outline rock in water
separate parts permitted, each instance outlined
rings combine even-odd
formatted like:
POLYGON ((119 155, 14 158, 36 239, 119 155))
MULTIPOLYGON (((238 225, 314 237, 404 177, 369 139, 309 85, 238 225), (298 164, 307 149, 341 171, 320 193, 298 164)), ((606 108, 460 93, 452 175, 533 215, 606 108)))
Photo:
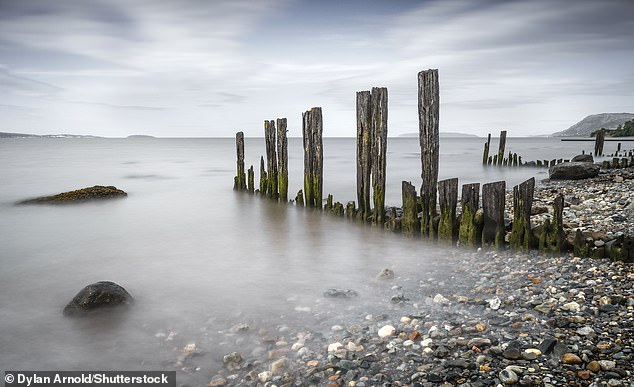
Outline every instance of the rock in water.
POLYGON ((351 289, 347 289, 331 288, 327 290, 322 294, 326 297, 337 298, 348 298, 357 297, 358 293, 351 289))
POLYGON ((595 164, 586 162, 565 162, 553 166, 549 168, 549 177, 553 180, 576 180, 589 178, 597 176, 600 170, 599 166, 595 164))
POLYGON ((62 204, 82 202, 94 200, 98 200, 118 198, 127 196, 127 193, 113 186, 95 186, 62 193, 56 195, 40 197, 19 202, 18 204, 62 204))
POLYGON ((593 156, 589 154, 581 154, 572 158, 571 162, 588 162, 593 163, 594 161, 593 156))
POLYGON ((109 281, 101 281, 90 285, 84 288, 67 304, 63 311, 64 316, 77 316, 82 315, 91 310, 104 307, 108 307, 120 305, 127 305, 133 302, 133 298, 124 288, 117 284, 109 281))

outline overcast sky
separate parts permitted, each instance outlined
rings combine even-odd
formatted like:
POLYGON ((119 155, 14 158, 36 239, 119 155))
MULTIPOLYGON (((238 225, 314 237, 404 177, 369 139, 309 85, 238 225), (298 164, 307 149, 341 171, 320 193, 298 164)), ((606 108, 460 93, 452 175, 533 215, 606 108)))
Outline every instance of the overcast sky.
POLYGON ((378 86, 388 87, 388 132, 392 135, 418 131, 417 98, 417 72, 431 68, 439 69, 441 104, 440 131, 484 135, 506 129, 510 136, 549 134, 571 126, 586 115, 604 112, 634 112, 634 0, 419 1, 415 0, 208 0, 118 0, 64 1, 0 0, 0 131, 42 134, 67 133, 120 137, 135 134, 176 137, 233 136, 237 130, 248 136, 262 136, 264 119, 289 118, 289 136, 301 136, 301 112, 318 105, 324 109, 324 136, 354 136, 356 131, 355 104, 356 92, 378 86))

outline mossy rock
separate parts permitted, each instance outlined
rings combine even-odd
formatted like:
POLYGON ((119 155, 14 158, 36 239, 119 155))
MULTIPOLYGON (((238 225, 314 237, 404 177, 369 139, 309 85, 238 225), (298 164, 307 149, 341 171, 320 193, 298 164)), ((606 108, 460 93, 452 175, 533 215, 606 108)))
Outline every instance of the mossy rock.
POLYGON ((102 186, 96 185, 96 186, 84 188, 77 190, 61 193, 56 195, 40 197, 19 202, 18 204, 64 204, 108 199, 119 198, 127 196, 127 193, 113 186, 102 186))
POLYGON ((122 305, 130 305, 133 301, 132 296, 122 287, 114 282, 106 281, 101 281, 86 286, 67 304, 63 311, 64 316, 81 316, 96 309, 107 307, 112 307, 122 305))

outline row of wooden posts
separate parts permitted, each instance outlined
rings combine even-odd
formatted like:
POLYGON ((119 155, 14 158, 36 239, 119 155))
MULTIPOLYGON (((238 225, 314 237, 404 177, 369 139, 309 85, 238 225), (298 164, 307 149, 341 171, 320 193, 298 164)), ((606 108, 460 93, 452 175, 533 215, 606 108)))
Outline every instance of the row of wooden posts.
MULTIPOLYGON (((458 178, 438 181, 439 143, 439 91, 437 70, 425 70, 418 74, 419 137, 421 149, 422 183, 419 196, 411 182, 402 181, 402 207, 385 207, 386 158, 387 154, 387 88, 379 88, 358 92, 356 100, 357 124, 356 155, 357 185, 357 202, 349 201, 345 206, 328 195, 324 206, 322 200, 323 173, 322 110, 317 107, 302 113, 302 124, 304 159, 304 184, 295 197, 295 205, 314 208, 363 223, 369 223, 411 236, 417 235, 443 243, 474 247, 489 246, 500 249, 504 248, 506 232, 504 218, 506 195, 506 183, 502 181, 483 184, 480 198, 480 183, 463 184, 461 199, 461 214, 457 215, 458 195, 458 178)), ((263 156, 260 160, 260 190, 254 190, 253 165, 249 169, 245 179, 243 132, 236 133, 237 161, 237 174, 234 179, 234 189, 262 195, 272 199, 288 203, 288 155, 286 130, 287 120, 283 118, 265 122, 266 168, 263 156)), ((530 218, 536 179, 531 178, 513 188, 513 219, 509 243, 512 248, 524 250, 538 248, 543 251, 562 252, 567 247, 563 228, 563 213, 564 199, 560 193, 555 200, 552 221, 547 219, 538 236, 532 232, 530 218)), ((502 131, 498 160, 503 155, 506 131, 502 131)), ((489 151, 490 135, 484 150, 489 151)))
MULTIPOLYGON (((505 153, 507 130, 500 131, 498 152, 495 154, 490 154, 491 138, 491 133, 488 134, 487 140, 484 144, 483 156, 482 161, 483 165, 502 166, 514 166, 543 167, 547 168, 565 162, 569 162, 569 159, 562 159, 523 161, 521 156, 516 153, 509 151, 506 158, 505 153)), ((634 151, 621 151, 621 143, 618 143, 616 151, 608 157, 613 157, 612 161, 606 160, 602 162, 602 167, 606 169, 615 168, 622 168, 632 164, 634 160, 634 151)), ((603 157, 603 150, 605 139, 605 132, 601 131, 596 134, 594 154, 603 157)))

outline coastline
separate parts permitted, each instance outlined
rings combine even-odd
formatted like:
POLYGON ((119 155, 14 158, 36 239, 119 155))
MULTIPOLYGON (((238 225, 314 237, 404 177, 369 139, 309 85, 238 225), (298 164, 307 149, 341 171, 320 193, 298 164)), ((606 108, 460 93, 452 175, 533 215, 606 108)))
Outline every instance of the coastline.
MULTIPOLYGON (((385 300, 384 313, 352 316, 342 325, 331 325, 329 332, 291 331, 282 325, 275 328, 244 327, 231 332, 238 345, 241 335, 259 343, 259 347, 249 353, 242 353, 240 345, 223 357, 224 367, 210 378, 210 385, 293 386, 472 386, 511 385, 534 386, 633 386, 634 380, 631 365, 634 361, 634 265, 611 260, 580 257, 570 253, 554 256, 533 251, 528 252, 480 250, 471 252, 461 248, 448 249, 445 263, 450 270, 421 272, 414 289, 403 290, 404 280, 397 274, 392 278, 375 281, 388 292, 402 292, 385 300)), ((624 236, 631 237, 634 230, 634 210, 631 195, 634 190, 634 173, 630 168, 603 171, 596 178, 573 181, 542 181, 535 189, 533 228, 539 227, 552 213, 552 201, 559 192, 565 196, 564 227, 568 240, 580 229, 597 258, 601 248, 624 236)), ((512 214, 512 200, 506 199, 506 217, 512 214)))
MULTIPOLYGON (((433 270, 421 274, 418 290, 395 302, 386 300, 383 314, 359 316, 343 326, 333 325, 328 333, 288 330, 281 326, 274 332, 256 327, 234 330, 233 337, 237 344, 242 336, 259 341, 259 348, 249 353, 240 352, 240 347, 224 356, 224 368, 211 377, 210 385, 291 386, 468 386, 511 385, 536 386, 589 385, 630 386, 634 381, 631 365, 634 360, 634 295, 631 288, 634 273, 633 266, 607 260, 584 259, 572 256, 550 257, 534 254, 481 252, 448 257, 454 269, 447 278, 436 276, 433 270)), ((404 279, 396 275, 394 279, 386 280, 382 286, 394 288, 404 279)))

